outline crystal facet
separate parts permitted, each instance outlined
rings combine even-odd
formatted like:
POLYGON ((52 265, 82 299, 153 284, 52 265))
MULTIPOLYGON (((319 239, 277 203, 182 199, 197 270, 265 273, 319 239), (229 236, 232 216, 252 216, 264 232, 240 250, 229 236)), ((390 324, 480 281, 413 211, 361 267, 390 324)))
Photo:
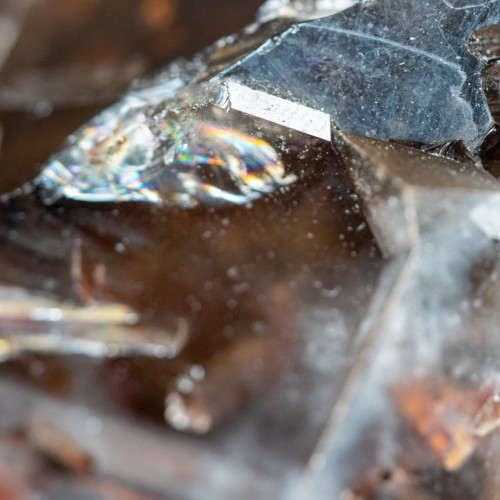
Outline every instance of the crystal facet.
POLYGON ((474 30, 500 21, 500 6, 497 1, 482 2, 447 2, 443 0, 416 3, 400 0, 394 2, 374 1, 360 3, 338 14, 293 26, 283 34, 267 42, 246 58, 224 72, 224 77, 234 79, 255 89, 266 91, 329 113, 340 129, 385 140, 397 139, 434 144, 452 140, 461 140, 473 150, 480 145, 493 123, 480 82, 485 63, 471 55, 467 48, 467 41, 474 30))

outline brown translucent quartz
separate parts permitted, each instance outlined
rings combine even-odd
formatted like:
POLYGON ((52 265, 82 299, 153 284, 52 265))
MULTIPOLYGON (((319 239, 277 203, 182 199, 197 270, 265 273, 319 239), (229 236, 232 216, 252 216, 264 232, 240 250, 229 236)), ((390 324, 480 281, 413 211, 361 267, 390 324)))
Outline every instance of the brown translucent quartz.
POLYGON ((176 318, 184 318, 189 323, 189 339, 181 355, 172 361, 114 361, 109 363, 107 376, 118 399, 131 405, 162 407, 166 387, 173 391, 177 376, 185 375, 190 366, 199 365, 207 371, 205 380, 195 383, 199 399, 192 403, 213 418, 234 410, 245 400, 247 394, 262 390, 284 370, 291 369, 307 347, 307 325, 302 325, 311 308, 338 310, 346 331, 355 331, 366 307, 380 268, 380 256, 334 151, 328 143, 287 132, 285 140, 276 135, 274 147, 279 151, 288 171, 296 172, 299 178, 296 183, 246 206, 220 207, 201 206, 193 209, 151 207, 143 204, 84 204, 68 201, 40 210, 36 208, 36 197, 7 212, 14 215, 6 222, 12 229, 6 232, 9 261, 2 273, 3 281, 21 284, 30 289, 46 290, 48 275, 52 280, 51 293, 83 303, 97 299, 128 304, 140 314, 142 324, 160 329, 176 318), (15 219, 25 212, 21 222, 15 219), (366 286, 356 287, 362 281, 366 286))
MULTIPOLYGON (((166 332, 181 319, 189 326, 183 349, 175 359, 54 357, 29 354, 3 365, 1 378, 0 491, 11 498, 27 498, 34 490, 55 498, 139 499, 144 498, 287 498, 289 484, 310 498, 340 497, 344 500, 497 498, 499 453, 498 354, 498 243, 477 226, 469 213, 494 196, 498 182, 477 168, 459 144, 432 147, 431 152, 452 157, 451 161, 406 147, 334 132, 333 145, 232 111, 226 118, 235 125, 251 123, 252 133, 270 142, 298 182, 245 206, 201 205, 192 209, 140 204, 91 204, 62 200, 49 207, 42 204, 35 189, 1 206, 1 281, 66 302, 118 301, 137 310, 142 327, 166 332), (164 426, 164 416, 172 426, 204 437, 178 433, 164 426)), ((62 138, 123 89, 127 80, 181 52, 188 53, 207 44, 203 30, 191 29, 196 18, 210 30, 233 12, 237 18, 250 3, 221 0, 205 8, 198 2, 85 2, 41 1, 33 9, 1 75, 3 193, 29 179, 62 138), (217 13, 209 24, 204 8, 217 13), (69 44, 76 32, 86 35, 69 44)), ((484 43, 492 53, 483 79, 492 114, 498 116, 498 68, 495 64, 495 32, 487 32, 469 45, 484 58, 484 43)), ((493 130, 480 153, 486 170, 498 176, 498 134, 493 130)), ((235 56, 220 49, 222 59, 235 56)))
MULTIPOLYGON (((264 138, 277 150, 288 172, 298 175, 296 182, 245 206, 203 205, 188 210, 172 206, 156 207, 145 204, 88 204, 62 200, 47 208, 41 205, 36 190, 7 203, 3 215, 5 265, 1 272, 2 281, 82 304, 103 300, 127 304, 139 313, 141 327, 165 331, 179 318, 188 323, 188 339, 181 353, 172 360, 129 358, 95 362, 75 357, 51 358, 30 355, 14 363, 6 363, 5 369, 49 390, 56 384, 64 398, 115 414, 123 406, 139 416, 135 433, 146 419, 160 423, 164 416, 172 427, 206 435, 199 451, 192 450, 188 436, 176 444, 193 468, 190 485, 217 488, 203 473, 194 471, 205 463, 198 455, 209 450, 221 458, 231 446, 232 467, 241 462, 249 473, 263 476, 250 490, 243 479, 234 485, 248 490, 248 495, 276 495, 283 491, 284 477, 296 468, 302 469, 309 459, 349 376, 356 351, 357 333, 370 305, 383 261, 338 156, 331 144, 231 111, 226 116, 228 124, 242 123, 247 133, 264 138), (56 381, 45 374, 58 371, 56 381)), ((169 486, 175 491, 187 488, 184 479, 169 486)), ((120 468, 112 474, 127 478, 126 469, 120 468)), ((106 445, 111 455, 116 446, 111 440, 106 445)), ((148 464, 148 449, 144 450, 144 466, 148 464)), ((100 469, 103 463, 90 453, 100 469)))

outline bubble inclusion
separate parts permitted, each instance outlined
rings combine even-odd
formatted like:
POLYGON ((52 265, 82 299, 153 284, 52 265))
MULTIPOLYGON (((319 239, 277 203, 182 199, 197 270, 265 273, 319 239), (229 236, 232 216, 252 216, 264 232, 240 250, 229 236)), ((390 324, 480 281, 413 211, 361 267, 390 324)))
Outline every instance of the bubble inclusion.
POLYGON ((211 106, 197 106, 192 91, 184 91, 173 97, 164 98, 158 88, 130 93, 120 102, 97 116, 68 139, 67 147, 53 157, 37 179, 46 202, 50 203, 61 197, 91 202, 142 201, 160 204, 174 204, 184 206, 195 206, 200 203, 225 203, 244 204, 295 180, 295 176, 285 174, 285 167, 277 151, 266 141, 230 127, 219 124, 206 111, 211 106))

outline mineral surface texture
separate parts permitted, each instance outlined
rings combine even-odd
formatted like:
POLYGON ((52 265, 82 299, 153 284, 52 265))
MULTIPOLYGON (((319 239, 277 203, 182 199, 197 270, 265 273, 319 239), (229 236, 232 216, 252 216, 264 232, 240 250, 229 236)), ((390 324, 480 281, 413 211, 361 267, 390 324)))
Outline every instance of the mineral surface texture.
MULTIPOLYGON (((500 490, 500 219, 499 44, 500 1, 434 0, 311 1, 271 0, 262 6, 255 23, 187 60, 178 60, 133 84, 116 103, 96 113, 129 80, 158 63, 158 50, 143 48, 160 40, 173 52, 190 3, 162 0, 117 3, 40 0, 36 2, 0 2, 9 31, 0 45, 0 119, 5 128, 0 163, 24 165, 0 183, 0 358, 0 497, 27 499, 38 493, 51 498, 113 499, 370 500, 495 500, 500 490), (36 32, 32 16, 45 4, 81 28, 104 25, 82 44, 61 52, 58 35, 36 56, 33 40, 50 34, 54 18, 36 32), (76 125, 63 146, 33 157, 21 155, 28 136, 27 116, 39 126, 55 122, 58 138, 65 126, 76 125), (115 50, 105 25, 118 12, 138 34, 115 50), (59 93, 46 83, 57 73, 59 93), (101 80, 87 69, 107 70, 101 80), (69 92, 77 80, 86 91, 69 92), (140 31, 131 19, 143 20, 140 31)), ((240 2, 216 1, 227 8, 240 2)))

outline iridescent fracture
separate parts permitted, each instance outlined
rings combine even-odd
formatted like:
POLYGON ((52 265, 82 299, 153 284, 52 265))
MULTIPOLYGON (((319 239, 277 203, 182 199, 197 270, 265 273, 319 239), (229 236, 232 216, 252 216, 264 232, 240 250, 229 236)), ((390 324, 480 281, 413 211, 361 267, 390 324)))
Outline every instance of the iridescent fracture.
POLYGON ((285 174, 285 168, 276 150, 265 141, 231 127, 218 125, 207 114, 206 110, 192 105, 184 106, 179 98, 173 100, 161 99, 161 92, 152 92, 150 88, 146 92, 132 93, 121 102, 97 116, 68 140, 68 147, 53 157, 38 179, 47 202, 62 197, 89 202, 138 201, 194 206, 201 202, 212 203, 226 202, 244 204, 295 180, 295 176, 285 174))

